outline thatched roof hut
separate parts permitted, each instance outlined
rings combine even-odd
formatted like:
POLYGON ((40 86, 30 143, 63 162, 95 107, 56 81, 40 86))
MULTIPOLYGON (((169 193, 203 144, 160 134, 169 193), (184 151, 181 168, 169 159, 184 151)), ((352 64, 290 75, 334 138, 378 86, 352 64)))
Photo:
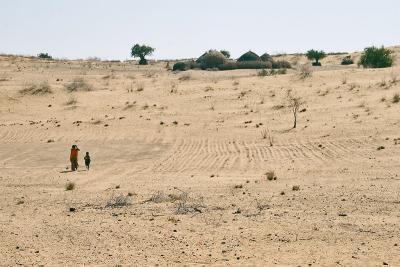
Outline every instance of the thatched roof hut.
POLYGON ((237 59, 237 61, 241 62, 246 61, 259 61, 260 59, 260 57, 255 53, 251 51, 249 51, 247 52, 237 59))

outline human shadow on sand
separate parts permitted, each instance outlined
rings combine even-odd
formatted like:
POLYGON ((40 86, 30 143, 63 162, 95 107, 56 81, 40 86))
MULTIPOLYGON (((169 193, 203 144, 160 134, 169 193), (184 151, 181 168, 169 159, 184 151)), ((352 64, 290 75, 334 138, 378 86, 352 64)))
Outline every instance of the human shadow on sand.
POLYGON ((64 171, 60 171, 60 173, 64 173, 79 172, 85 172, 88 170, 80 170, 74 171, 70 170, 66 170, 64 171))

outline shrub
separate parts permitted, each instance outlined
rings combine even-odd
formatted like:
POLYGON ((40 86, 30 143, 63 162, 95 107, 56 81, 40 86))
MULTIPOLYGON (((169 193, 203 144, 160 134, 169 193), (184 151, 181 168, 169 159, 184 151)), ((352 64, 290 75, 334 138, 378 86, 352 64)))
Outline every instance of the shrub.
POLYGON ((354 62, 350 55, 349 55, 345 57, 344 57, 341 62, 341 65, 349 65, 354 64, 354 62))
POLYGON ((65 89, 70 92, 83 91, 88 91, 92 90, 92 86, 87 83, 81 78, 76 78, 71 82, 65 85, 65 89))
POLYGON ((214 50, 209 50, 209 51, 205 53, 200 57, 198 58, 196 62, 201 64, 202 69, 215 68, 216 68, 225 63, 226 59, 226 57, 221 52, 214 50))
POLYGON ((230 52, 226 50, 220 50, 220 51, 228 60, 230 57, 230 52))
POLYGON ((278 61, 273 61, 272 64, 272 68, 275 69, 286 69, 291 68, 291 64, 288 61, 282 60, 278 61))
POLYGON ((71 182, 67 182, 65 186, 65 190, 68 191, 70 191, 74 189, 75 187, 75 183, 71 182))
POLYGON ((51 57, 48 53, 40 53, 36 56, 38 56, 38 58, 45 59, 52 59, 52 55, 51 57))
POLYGON ((249 51, 247 52, 237 59, 237 61, 241 62, 252 61, 259 61, 260 59, 260 57, 255 53, 251 51, 249 51))
POLYGON ((315 60, 315 62, 311 65, 316 66, 321 66, 321 62, 320 64, 319 60, 325 58, 326 56, 325 52, 321 50, 321 51, 316 50, 312 49, 308 51, 306 55, 309 60, 315 60))
POLYGON ((260 56, 260 60, 265 62, 268 61, 273 61, 272 57, 267 53, 264 53, 264 54, 260 56))
POLYGON ((113 208, 122 207, 127 206, 131 204, 131 200, 129 196, 127 196, 120 194, 122 195, 116 196, 112 196, 107 202, 106 207, 113 208))
POLYGON ((178 62, 174 64, 173 67, 173 71, 185 71, 187 70, 189 66, 184 62, 178 62))
POLYGON ((271 74, 265 69, 261 69, 263 70, 259 71, 257 75, 261 77, 268 76, 271 74))
POLYGON ((397 92, 393 97, 392 102, 395 103, 399 103, 400 101, 400 96, 397 92))
POLYGON ((301 79, 305 79, 312 76, 312 71, 310 67, 306 64, 302 65, 301 64, 299 71, 299 78, 301 79))
POLYGON ((358 63, 358 65, 362 65, 365 68, 382 68, 391 67, 393 64, 394 59, 392 53, 392 51, 383 47, 379 48, 372 46, 373 47, 369 47, 365 48, 358 63))
POLYGON ((272 69, 268 71, 269 70, 263 69, 257 73, 258 76, 263 77, 267 76, 280 75, 288 73, 286 69, 280 69, 276 71, 275 69, 272 69))
POLYGON ((43 95, 52 93, 51 87, 50 86, 47 82, 43 82, 43 83, 31 85, 26 87, 18 92, 23 95, 43 95))
POLYGON ((227 62, 224 64, 219 66, 218 69, 221 70, 226 70, 245 69, 270 69, 272 66, 271 62, 253 61, 242 62, 238 62, 230 61, 231 62, 227 62))
POLYGON ((275 171, 269 171, 265 174, 266 176, 266 177, 269 181, 276 180, 277 178, 274 172, 275 171))
POLYGON ((71 96, 65 103, 65 105, 70 106, 68 105, 73 105, 77 104, 77 99, 75 97, 71 96))

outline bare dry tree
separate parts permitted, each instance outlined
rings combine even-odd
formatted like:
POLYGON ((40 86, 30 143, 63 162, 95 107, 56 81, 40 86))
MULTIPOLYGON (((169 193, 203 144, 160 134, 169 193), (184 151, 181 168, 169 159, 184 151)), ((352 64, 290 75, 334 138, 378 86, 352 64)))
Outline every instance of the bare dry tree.
POLYGON ((304 103, 300 97, 293 95, 291 91, 289 90, 287 94, 288 106, 291 110, 293 114, 294 118, 294 123, 293 128, 296 128, 297 124, 297 118, 298 112, 300 108, 304 103))

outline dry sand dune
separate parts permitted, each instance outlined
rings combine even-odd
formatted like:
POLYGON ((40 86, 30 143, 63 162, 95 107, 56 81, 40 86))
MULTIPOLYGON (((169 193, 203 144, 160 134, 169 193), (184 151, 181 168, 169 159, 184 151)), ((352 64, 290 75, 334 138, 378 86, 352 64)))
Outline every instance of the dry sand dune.
MULTIPOLYGON (((1 56, 0 64, 0 266, 29 265, 143 265, 324 266, 400 266, 400 132, 400 104, 392 99, 400 90, 400 66, 376 70, 338 65, 342 56, 330 56, 323 60, 323 67, 313 69, 312 78, 300 79, 296 68, 283 75, 258 77, 255 70, 213 72, 209 71, 189 71, 177 74, 166 70, 164 61, 138 67, 134 62, 48 61, 30 58, 1 56), (293 118, 286 102, 288 89, 303 100, 297 128, 292 130, 293 118), (69 172, 69 148, 76 143, 81 150, 79 172, 69 172), (84 171, 83 153, 90 150, 92 161, 91 171, 84 171), (131 204, 115 208, 113 200, 119 196, 131 204), (274 171, 277 180, 267 180, 267 171, 274 171), (64 190, 67 182, 75 183, 75 190, 64 190)), ((292 62, 305 63, 305 57, 284 56, 292 62)), ((398 59, 400 54, 400 47, 394 47, 398 59)))

